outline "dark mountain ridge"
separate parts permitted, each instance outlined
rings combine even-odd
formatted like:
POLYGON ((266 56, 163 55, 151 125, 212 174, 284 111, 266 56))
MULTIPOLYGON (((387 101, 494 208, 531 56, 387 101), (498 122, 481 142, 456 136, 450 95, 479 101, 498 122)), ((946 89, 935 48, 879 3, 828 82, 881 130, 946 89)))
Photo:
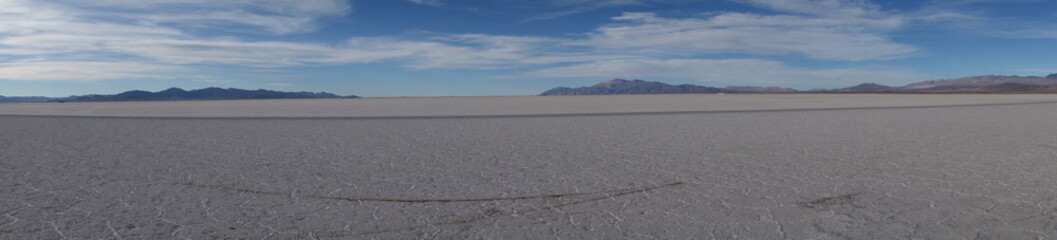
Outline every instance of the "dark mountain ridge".
MULTIPOLYGON (((871 83, 865 83, 850 87, 830 90, 824 89, 815 89, 808 91, 799 91, 791 88, 744 86, 731 86, 720 88, 688 84, 674 85, 653 81, 614 79, 586 87, 571 88, 567 87, 552 88, 540 95, 594 95, 617 94, 678 94, 701 93, 789 93, 804 92, 819 93, 836 92, 845 93, 868 92, 909 93, 1057 93, 1057 73, 1045 77, 992 75, 950 79, 931 80, 914 83, 899 87, 894 87, 871 83)), ((213 87, 189 91, 178 88, 171 88, 157 92, 136 90, 110 95, 97 94, 56 98, 32 96, 4 97, 0 95, 0 102, 69 101, 126 101, 149 100, 213 100, 236 99, 287 99, 310 98, 359 98, 355 96, 342 96, 325 92, 285 92, 260 89, 256 90, 247 90, 231 88, 227 89, 213 87)))
POLYGON ((594 95, 617 94, 674 94, 697 93, 792 93, 799 92, 826 93, 830 92, 849 93, 863 92, 868 93, 1014 93, 1024 92, 1037 93, 1047 92, 1057 88, 1047 86, 1057 86, 1057 74, 1051 74, 1045 77, 1029 76, 1025 77, 996 75, 978 76, 954 79, 929 80, 898 87, 889 86, 873 83, 865 83, 850 87, 830 90, 826 89, 816 89, 808 91, 800 91, 788 88, 771 87, 731 86, 719 88, 687 84, 673 85, 652 81, 615 79, 590 86, 575 88, 563 87, 553 88, 540 95, 594 95))
POLYGON ((262 89, 254 90, 247 90, 232 88, 223 89, 214 87, 187 91, 176 87, 156 92, 152 92, 139 90, 134 90, 112 95, 96 94, 57 98, 47 97, 10 97, 0 96, 0 102, 32 102, 55 101, 118 101, 163 100, 223 100, 246 99, 294 99, 317 98, 359 98, 356 96, 340 96, 335 94, 324 92, 289 92, 266 90, 262 89))
POLYGON ((0 95, 0 102, 39 102, 52 100, 53 98, 37 96, 28 96, 8 97, 0 95))
POLYGON ((989 75, 985 76, 978 76, 954 79, 929 80, 910 84, 896 89, 902 91, 942 90, 972 89, 975 88, 1006 88, 1020 86, 1038 86, 1053 85, 1057 84, 1057 74, 1052 74, 1047 77, 1041 77, 1029 76, 1025 77, 1019 76, 989 75))
POLYGON ((833 91, 846 92, 871 92, 890 91, 895 88, 889 86, 872 83, 864 83, 851 87, 845 88, 833 90, 833 91))
POLYGON ((688 84, 674 85, 652 81, 636 80, 614 79, 590 86, 574 88, 564 87, 554 88, 542 93, 541 95, 598 95, 621 94, 682 94, 705 93, 786 93, 797 92, 797 90, 789 88, 773 87, 741 86, 730 86, 722 88, 711 87, 688 84))
POLYGON ((672 85, 659 82, 638 80, 613 79, 587 87, 572 88, 564 87, 560 87, 549 90, 540 95, 593 95, 616 94, 660 94, 683 93, 716 93, 727 92, 719 88, 707 87, 687 84, 679 85, 672 85))
POLYGON ((313 98, 357 98, 357 96, 341 96, 325 92, 285 92, 260 89, 256 90, 247 90, 231 88, 226 89, 214 87, 188 91, 176 87, 157 92, 151 92, 139 90, 134 90, 112 95, 92 95, 76 96, 64 99, 67 101, 119 101, 142 100, 215 100, 238 99, 290 99, 313 98))
POLYGON ((773 87, 774 86, 768 87, 744 86, 727 86, 722 89, 731 93, 786 93, 797 92, 797 90, 791 88, 773 87))

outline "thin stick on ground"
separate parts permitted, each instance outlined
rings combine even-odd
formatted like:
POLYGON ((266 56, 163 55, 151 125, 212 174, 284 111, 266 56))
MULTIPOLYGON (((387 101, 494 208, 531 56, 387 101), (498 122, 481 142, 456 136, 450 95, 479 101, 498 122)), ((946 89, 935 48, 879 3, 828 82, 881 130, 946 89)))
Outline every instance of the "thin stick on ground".
MULTIPOLYGON (((525 200, 534 199, 554 199, 586 195, 592 195, 615 192, 637 191, 644 188, 625 188, 623 189, 617 189, 591 192, 577 193, 567 193, 525 196, 509 197, 483 198, 460 198, 438 199, 410 199, 388 198, 367 198, 345 197, 339 197, 312 195, 304 195, 299 197, 318 199, 350 201, 357 202, 388 202, 411 203, 439 203, 462 202, 477 202, 500 201, 525 200)), ((289 193, 258 190, 225 186, 188 183, 186 185, 198 187, 229 191, 266 195, 274 195, 289 196, 289 193)), ((654 188, 672 186, 684 184, 684 182, 677 182, 654 186, 654 188)))
MULTIPOLYGON (((386 202, 409 203, 438 203, 471 202, 506 201, 540 199, 557 199, 594 196, 589 198, 568 202, 520 209, 504 214, 497 212, 486 213, 466 218, 413 226, 373 231, 359 232, 336 233, 313 236, 320 239, 327 238, 335 238, 414 230, 431 227, 474 223, 483 220, 504 217, 516 217, 544 210, 557 209, 565 207, 613 198, 659 189, 684 185, 686 182, 673 182, 664 184, 633 188, 627 188, 577 193, 567 193, 509 197, 483 198, 459 198, 437 199, 409 199, 387 198, 362 198, 307 195, 300 197, 327 200, 336 200, 360 202, 386 202)), ((185 185, 220 190, 265 195, 291 196, 287 193, 214 185, 187 183, 185 185)))
POLYGON ((564 203, 544 206, 532 207, 513 211, 508 214, 503 215, 495 214, 484 214, 464 219, 453 220, 430 224, 417 225, 409 227, 354 233, 347 233, 324 235, 318 235, 317 238, 332 238, 349 237, 359 235, 367 235, 391 232, 406 231, 432 227, 474 223, 479 221, 501 217, 516 217, 544 210, 555 209, 613 198, 639 193, 662 188, 673 187, 686 184, 683 182, 674 182, 665 184, 636 188, 631 188, 601 191, 586 193, 580 193, 565 195, 568 196, 582 196, 591 194, 610 193, 601 196, 564 203))

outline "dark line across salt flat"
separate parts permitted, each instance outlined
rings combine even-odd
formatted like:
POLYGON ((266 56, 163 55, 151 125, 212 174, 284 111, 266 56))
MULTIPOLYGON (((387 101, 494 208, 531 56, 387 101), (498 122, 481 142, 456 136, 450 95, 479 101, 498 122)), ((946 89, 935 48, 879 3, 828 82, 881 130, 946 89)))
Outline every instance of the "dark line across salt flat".
POLYGON ((271 119, 283 120, 287 119, 292 120, 328 119, 351 120, 387 120, 410 119, 470 119, 493 118, 526 118, 549 117, 589 117, 612 116, 661 115, 708 114, 749 113, 805 112, 812 111, 837 111, 870 110, 911 109, 950 108, 1001 106, 1057 104, 1057 101, 1036 101, 1033 102, 991 103, 970 104, 940 105, 908 106, 860 107, 810 108, 775 109, 727 110, 670 111, 607 112, 589 113, 553 113, 531 114, 502 114, 480 115, 434 115, 412 116, 267 116, 255 117, 233 116, 193 116, 189 117, 181 116, 102 116, 80 115, 40 115, 18 114, 6 114, 0 113, 0 117, 36 117, 59 118, 91 118, 142 119, 199 119, 222 120, 271 119))

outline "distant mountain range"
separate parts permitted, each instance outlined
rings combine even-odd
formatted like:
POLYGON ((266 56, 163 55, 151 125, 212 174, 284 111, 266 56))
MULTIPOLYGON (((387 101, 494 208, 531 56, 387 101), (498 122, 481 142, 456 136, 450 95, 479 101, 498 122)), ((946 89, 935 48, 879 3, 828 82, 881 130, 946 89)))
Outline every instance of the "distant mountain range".
POLYGON ((74 96, 62 98, 34 97, 6 97, 0 96, 0 102, 54 101, 130 101, 153 100, 222 100, 245 99, 293 99, 316 98, 359 98, 356 96, 341 96, 330 93, 322 92, 289 92, 265 90, 247 90, 231 88, 226 89, 214 87, 187 91, 179 88, 171 88, 157 92, 152 92, 137 90, 110 95, 100 95, 96 94, 90 95, 74 96))
POLYGON ((770 87, 732 86, 721 88, 710 87, 687 84, 675 85, 652 81, 636 80, 613 79, 593 85, 594 86, 573 88, 563 87, 554 88, 543 93, 540 95, 596 95, 619 94, 673 94, 696 93, 757 93, 766 92, 770 93, 779 92, 796 92, 796 90, 788 88, 770 87))
POLYGON ((732 93, 782 93, 797 92, 797 90, 791 88, 773 87, 766 87, 744 86, 728 86, 721 89, 725 90, 724 91, 732 93))
POLYGON ((865 83, 850 87, 837 89, 818 89, 807 91, 800 91, 788 88, 772 87, 731 86, 719 88, 686 84, 676 85, 650 81, 616 79, 603 82, 592 86, 573 88, 563 87, 553 88, 540 95, 595 95, 618 94, 675 94, 698 93, 842 93, 1057 93, 1057 74, 1052 74, 1045 77, 997 76, 979 76, 955 79, 932 80, 914 83, 898 87, 887 86, 873 83, 865 83))
POLYGON ((1045 77, 1041 77, 1029 76, 1025 77, 1019 76, 1003 76, 997 75, 966 77, 967 78, 934 80, 918 82, 898 87, 893 87, 870 83, 857 85, 852 87, 832 90, 840 92, 914 92, 937 93, 950 93, 963 92, 967 93, 976 92, 984 93, 999 92, 1017 92, 1024 91, 1035 92, 1046 88, 1042 86, 1050 86, 1057 85, 1057 74, 1052 74, 1045 77))
MULTIPOLYGON (((835 89, 817 89, 805 91, 779 87, 733 86, 720 88, 688 84, 674 85, 653 81, 614 79, 590 86, 573 88, 563 87, 554 88, 544 92, 540 95, 597 95, 620 94, 677 94, 700 93, 1057 93, 1057 74, 1051 74, 1045 77, 1029 76, 1003 76, 999 75, 979 76, 954 79, 929 80, 896 87, 870 83, 865 83, 845 88, 835 89)), ((179 88, 172 88, 157 92, 152 92, 137 90, 110 95, 101 95, 97 94, 57 98, 33 96, 6 97, 0 95, 0 102, 69 101, 130 101, 153 100, 210 100, 233 99, 288 99, 311 98, 359 98, 355 96, 342 96, 325 92, 289 92, 266 90, 247 90, 231 88, 226 89, 214 87, 187 91, 179 88)))
POLYGON ((635 80, 631 81, 620 79, 616 79, 608 81, 602 82, 589 87, 572 88, 562 87, 552 89, 543 93, 542 95, 592 95, 615 94, 653 94, 676 93, 713 93, 726 92, 719 88, 700 86, 687 84, 679 85, 671 85, 659 82, 651 82, 640 80, 635 80))
POLYGON ((0 102, 25 102, 42 101, 46 101, 51 100, 54 98, 44 97, 35 96, 17 97, 10 97, 0 96, 0 102))

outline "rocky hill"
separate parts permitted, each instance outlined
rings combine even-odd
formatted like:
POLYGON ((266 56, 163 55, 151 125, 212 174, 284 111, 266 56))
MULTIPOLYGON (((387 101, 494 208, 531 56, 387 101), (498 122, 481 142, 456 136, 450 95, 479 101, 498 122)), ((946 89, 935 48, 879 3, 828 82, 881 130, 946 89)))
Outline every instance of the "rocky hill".
POLYGON ((678 94, 701 93, 786 93, 797 92, 797 90, 789 88, 773 87, 741 86, 730 86, 722 88, 711 87, 687 84, 675 85, 652 81, 636 80, 613 79, 593 85, 593 86, 573 88, 563 87, 554 88, 543 93, 540 95, 596 95, 619 94, 678 94))
POLYGON ((874 92, 891 91, 895 90, 895 88, 888 86, 872 83, 864 83, 851 87, 845 88, 833 90, 833 91, 844 92, 874 92))
POLYGON ((985 88, 989 89, 994 88, 1007 88, 1023 86, 1038 86, 1057 85, 1057 74, 1052 74, 1046 77, 1038 77, 1030 76, 1026 77, 1018 76, 1004 76, 998 75, 978 76, 954 79, 933 80, 914 83, 895 89, 901 91, 936 91, 949 90, 968 89, 985 88))
POLYGON ((599 83, 592 86, 575 88, 561 87, 555 88, 542 93, 541 95, 595 95, 618 94, 671 94, 694 93, 724 93, 729 91, 718 88, 693 85, 688 84, 676 85, 672 85, 664 83, 651 81, 635 80, 615 79, 599 83))
POLYGON ((797 90, 791 88, 773 87, 767 87, 745 86, 729 86, 721 89, 733 93, 786 93, 797 92, 797 90))
POLYGON ((119 94, 109 95, 92 95, 76 96, 60 100, 71 101, 123 101, 146 100, 210 100, 233 99, 286 99, 309 98, 356 98, 356 96, 341 96, 330 93, 322 92, 317 93, 311 92, 287 92, 266 90, 262 89, 256 90, 247 90, 231 88, 224 89, 215 87, 188 91, 178 88, 172 88, 157 92, 152 92, 137 90, 124 92, 119 94))
MULTIPOLYGON (((896 87, 872 83, 865 83, 850 87, 837 89, 815 89, 805 92, 818 93, 837 92, 841 93, 872 92, 911 93, 1046 93, 1057 90, 1057 74, 1051 74, 1045 77, 1029 76, 1003 76, 999 75, 979 76, 954 79, 929 80, 896 87)), ((553 88, 540 95, 594 95, 617 94, 671 94, 694 93, 794 93, 799 91, 791 88, 744 86, 731 86, 719 88, 686 84, 674 85, 652 81, 615 79, 596 84, 592 86, 573 88, 563 87, 553 88)))
POLYGON ((30 96, 10 97, 0 96, 0 102, 39 102, 52 100, 54 98, 44 97, 34 96, 30 96))

